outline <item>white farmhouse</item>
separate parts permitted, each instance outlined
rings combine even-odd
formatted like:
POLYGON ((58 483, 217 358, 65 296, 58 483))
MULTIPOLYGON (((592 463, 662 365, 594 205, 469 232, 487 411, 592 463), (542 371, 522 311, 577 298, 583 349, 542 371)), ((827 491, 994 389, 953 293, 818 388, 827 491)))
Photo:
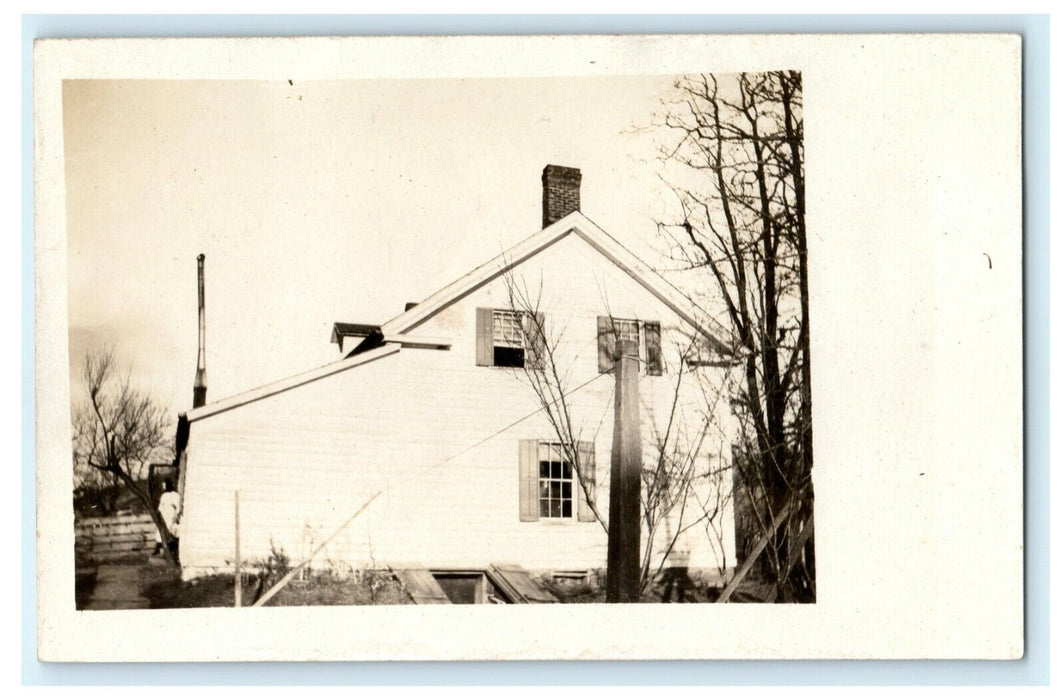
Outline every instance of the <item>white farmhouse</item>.
POLYGON ((714 403, 711 395, 725 369, 704 360, 728 349, 723 335, 702 311, 579 211, 580 172, 550 165, 543 172, 543 229, 382 325, 336 323, 332 339, 340 347, 340 358, 329 365, 190 410, 183 418, 181 560, 185 577, 231 568, 234 557, 234 492, 239 491, 242 560, 254 562, 281 550, 296 562, 332 534, 375 493, 380 495, 321 552, 314 565, 374 568, 412 564, 435 571, 478 571, 501 561, 536 571, 570 572, 604 569, 608 538, 557 443, 559 439, 525 370, 536 372, 545 349, 530 347, 519 330, 526 311, 514 304, 514 289, 529 291, 547 334, 569 411, 588 461, 591 497, 603 517, 607 517, 613 420, 612 331, 639 342, 642 372, 639 379, 643 447, 651 470, 663 435, 671 435, 670 456, 690 460, 697 477, 689 498, 661 520, 652 546, 657 567, 669 546, 684 551, 692 568, 716 571, 735 565, 729 479, 714 479, 731 460, 727 400, 714 403))

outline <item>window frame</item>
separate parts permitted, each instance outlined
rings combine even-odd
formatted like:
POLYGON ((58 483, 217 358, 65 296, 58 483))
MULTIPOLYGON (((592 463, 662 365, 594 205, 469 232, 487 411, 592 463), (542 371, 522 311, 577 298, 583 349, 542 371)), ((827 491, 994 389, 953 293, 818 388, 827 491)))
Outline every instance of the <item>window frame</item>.
POLYGON ((519 369, 525 368, 527 364, 529 351, 524 325, 530 313, 520 310, 497 308, 491 308, 492 326, 491 330, 492 352, 492 366, 519 369), (506 351, 520 351, 520 364, 499 362, 499 349, 506 351))
MULTIPOLYGON (((594 441, 579 441, 574 447, 577 453, 575 457, 580 465, 580 473, 570 462, 570 490, 571 516, 550 516, 549 508, 546 516, 541 516, 540 444, 553 445, 559 456, 559 464, 565 459, 566 453, 557 437, 553 439, 523 438, 518 441, 518 509, 520 522, 542 522, 560 525, 567 523, 595 523, 598 519, 593 504, 597 490, 596 461, 596 446, 594 441)), ((563 513, 565 507, 559 506, 563 513)), ((560 469, 560 476, 564 474, 560 469)))
POLYGON ((544 330, 545 326, 544 313, 501 307, 477 307, 475 327, 476 331, 476 343, 475 360, 477 366, 500 367, 507 369, 542 370, 546 367, 548 351, 544 330), (496 343, 496 316, 510 318, 508 334, 504 328, 500 336, 500 343, 496 343), (502 350, 504 360, 507 352, 519 354, 520 362, 512 361, 497 362, 499 355, 498 350, 502 350), (522 346, 518 347, 516 340, 518 329, 513 321, 520 319, 519 335, 522 346))
MULTIPOLYGON (((644 319, 625 318, 610 316, 598 317, 609 320, 609 330, 604 331, 610 338, 610 350, 615 354, 617 345, 622 340, 622 336, 618 329, 618 324, 634 324, 636 328, 635 339, 637 344, 641 375, 650 376, 659 376, 665 374, 666 370, 662 348, 662 327, 660 321, 644 319), (650 360, 646 328, 648 324, 654 324, 657 329, 658 344, 657 353, 658 353, 656 371, 650 360)), ((600 374, 613 372, 613 364, 605 370, 600 358, 599 369, 600 374)), ((603 332, 601 326, 598 330, 600 337, 603 332)), ((601 344, 601 340, 597 338, 597 342, 601 344)))
POLYGON ((538 490, 538 517, 549 521, 570 520, 577 518, 579 480, 571 462, 566 455, 562 443, 549 441, 538 441, 537 450, 538 490), (556 484, 558 496, 553 496, 551 487, 556 484), (554 502, 558 505, 558 515, 553 514, 554 502), (569 506, 569 514, 565 514, 565 505, 569 506), (548 474, 543 474, 545 461, 548 474), (558 467, 556 474, 553 467, 556 463, 558 467), (566 497, 565 490, 567 485, 569 493, 566 497), (544 460, 544 451, 548 457, 544 460), (546 501, 546 513, 544 507, 546 501))

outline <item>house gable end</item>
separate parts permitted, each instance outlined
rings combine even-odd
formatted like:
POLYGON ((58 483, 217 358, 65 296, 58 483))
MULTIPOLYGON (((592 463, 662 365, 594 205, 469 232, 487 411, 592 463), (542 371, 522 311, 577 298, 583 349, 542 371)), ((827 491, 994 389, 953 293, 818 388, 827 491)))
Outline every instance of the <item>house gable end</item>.
POLYGON ((417 328, 446 308, 502 276, 519 265, 549 248, 571 234, 580 237, 596 251, 638 283, 705 337, 715 351, 725 355, 732 355, 735 343, 731 342, 727 331, 681 292, 658 274, 646 268, 636 256, 580 212, 573 212, 440 290, 415 307, 392 319, 381 327, 385 334, 405 334, 417 328))

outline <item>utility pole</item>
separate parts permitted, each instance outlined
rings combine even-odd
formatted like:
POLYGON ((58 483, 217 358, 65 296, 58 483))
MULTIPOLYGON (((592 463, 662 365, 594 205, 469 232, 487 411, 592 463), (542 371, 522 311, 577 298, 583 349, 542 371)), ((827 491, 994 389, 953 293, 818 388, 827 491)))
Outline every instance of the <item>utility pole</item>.
POLYGON ((640 503, 642 451, 640 430, 638 382, 639 370, 638 345, 633 341, 618 341, 616 353, 615 416, 611 462, 606 590, 606 601, 612 603, 639 602, 640 503))
POLYGON ((242 607, 242 567, 240 545, 240 502, 239 498, 240 492, 238 490, 234 492, 234 512, 235 534, 235 564, 234 587, 234 606, 238 608, 242 607))

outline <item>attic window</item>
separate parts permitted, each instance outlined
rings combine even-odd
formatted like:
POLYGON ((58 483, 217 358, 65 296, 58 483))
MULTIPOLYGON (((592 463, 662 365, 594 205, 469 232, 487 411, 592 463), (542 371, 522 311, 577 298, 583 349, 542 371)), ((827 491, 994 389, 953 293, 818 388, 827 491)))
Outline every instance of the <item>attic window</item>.
POLYGON ((524 367, 525 361, 523 322, 524 313, 516 311, 495 309, 492 313, 493 365, 505 367, 524 367))
POLYGON ((613 319, 613 327, 618 341, 630 341, 638 345, 640 344, 640 323, 636 320, 613 319))
POLYGON ((661 347, 661 324, 657 321, 613 318, 608 316, 601 316, 597 318, 598 330, 598 351, 599 373, 611 372, 614 368, 616 347, 623 341, 633 342, 639 349, 640 363, 648 375, 657 376, 663 373, 663 367, 661 347))
POLYGON ((477 344, 476 349, 476 365, 483 366, 535 369, 542 369, 545 351, 543 314, 510 309, 477 308, 476 313, 477 344))

